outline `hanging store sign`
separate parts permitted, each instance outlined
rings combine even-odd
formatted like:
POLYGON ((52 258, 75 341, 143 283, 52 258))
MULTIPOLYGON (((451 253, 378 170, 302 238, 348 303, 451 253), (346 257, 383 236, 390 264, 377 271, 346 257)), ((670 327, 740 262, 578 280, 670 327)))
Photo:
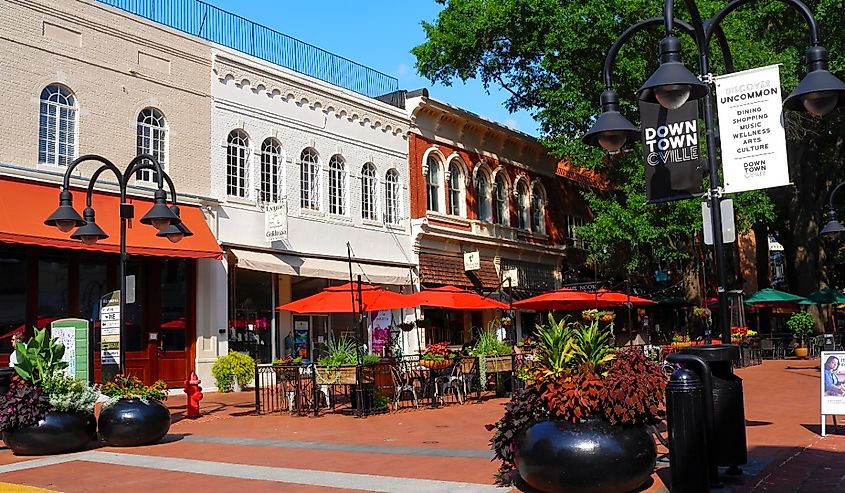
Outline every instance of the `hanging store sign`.
POLYGON ((703 176, 703 162, 699 149, 698 103, 694 100, 686 103, 676 110, 667 110, 658 104, 639 101, 641 120, 645 167, 646 191, 649 204, 690 198, 702 192, 703 176))
POLYGON ((464 267, 465 271, 472 271, 480 269, 480 255, 478 251, 471 252, 464 252, 464 267))
POLYGON ((730 193, 789 185, 789 179, 779 71, 778 64, 715 77, 725 192, 730 193))
POLYGON ((266 204, 264 211, 265 227, 265 240, 269 242, 285 240, 287 237, 287 201, 282 202, 266 204))

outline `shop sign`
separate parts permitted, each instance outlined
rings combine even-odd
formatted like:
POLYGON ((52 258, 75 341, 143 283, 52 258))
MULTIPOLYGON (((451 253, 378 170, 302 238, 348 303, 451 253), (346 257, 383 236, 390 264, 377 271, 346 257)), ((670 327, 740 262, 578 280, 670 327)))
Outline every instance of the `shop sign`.
POLYGON ((282 202, 266 204, 264 209, 265 229, 265 240, 269 242, 285 240, 287 237, 287 201, 282 202))
POLYGON ((779 71, 778 64, 715 77, 724 179, 724 192, 730 193, 789 185, 789 179, 779 71))
POLYGON ((57 320, 51 323, 51 335, 56 338, 66 349, 61 360, 69 363, 64 372, 69 376, 78 378, 84 381, 88 381, 89 375, 89 320, 70 318, 57 320))
POLYGON ((826 416, 831 415, 845 415, 845 363, 845 352, 841 351, 822 351, 820 360, 821 368, 821 433, 824 437, 826 433, 826 416))
POLYGON ((480 255, 478 251, 471 252, 464 252, 464 267, 465 271, 472 271, 480 269, 480 255))
POLYGON ((120 291, 114 291, 105 295, 101 299, 100 319, 101 325, 101 361, 103 365, 120 365, 120 324, 121 320, 120 305, 120 291))
POLYGON ((690 198, 702 192, 703 178, 703 162, 699 149, 698 103, 694 100, 686 103, 676 110, 667 110, 657 103, 639 102, 645 169, 646 191, 649 204, 690 198))

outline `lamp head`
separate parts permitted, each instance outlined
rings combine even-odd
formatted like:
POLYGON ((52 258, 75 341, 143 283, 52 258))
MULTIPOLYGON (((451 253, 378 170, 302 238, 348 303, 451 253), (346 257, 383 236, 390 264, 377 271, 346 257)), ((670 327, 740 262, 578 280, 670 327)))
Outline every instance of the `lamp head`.
POLYGON ((62 190, 59 195, 59 206, 44 222, 45 225, 57 227, 61 232, 69 232, 76 227, 80 227, 85 225, 85 221, 75 210, 72 205, 72 195, 70 191, 66 190, 62 190))
POLYGON ((193 234, 185 224, 181 220, 179 217, 179 211, 178 206, 173 205, 170 208, 173 213, 177 216, 178 222, 172 223, 165 228, 159 231, 156 235, 157 236, 166 238, 173 243, 181 241, 184 237, 193 236, 193 234))
POLYGON ((162 230, 174 222, 179 220, 177 216, 166 206, 166 193, 161 189, 157 189, 154 193, 154 204, 151 208, 140 220, 141 223, 151 225, 157 229, 162 230))
POLYGON ((601 95, 602 112, 586 134, 582 137, 582 141, 589 145, 601 147, 610 152, 617 152, 627 143, 637 141, 640 137, 640 131, 619 112, 618 97, 617 92, 607 88, 601 95))
POLYGON ((784 109, 799 111, 806 111, 815 117, 821 117, 831 112, 837 107, 845 104, 845 84, 828 70, 828 52, 823 46, 813 46, 806 51, 807 74, 791 94, 783 102, 784 109))
POLYGON ((667 35, 660 43, 660 65, 638 91, 637 96, 640 100, 653 103, 657 103, 667 109, 678 109, 691 99, 695 100, 705 97, 709 91, 707 84, 701 81, 684 66, 682 62, 680 41, 674 35, 667 35))
POLYGON ((838 220, 836 212, 833 208, 829 208, 827 212, 828 220, 827 224, 822 229, 820 233, 825 237, 831 240, 837 240, 841 238, 845 232, 845 227, 838 220))
POLYGON ((86 207, 83 212, 85 224, 77 229, 71 236, 71 238, 80 240, 87 245, 93 245, 99 240, 108 238, 108 236, 96 223, 94 209, 90 207, 86 207))

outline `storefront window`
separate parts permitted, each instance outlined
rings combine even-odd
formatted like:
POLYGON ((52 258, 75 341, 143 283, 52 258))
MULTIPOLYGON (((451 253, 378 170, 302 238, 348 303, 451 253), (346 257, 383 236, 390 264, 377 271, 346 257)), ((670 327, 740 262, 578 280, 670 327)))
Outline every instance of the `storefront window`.
POLYGON ((161 262, 161 322, 159 335, 162 339, 161 343, 165 351, 184 351, 186 347, 187 316, 188 306, 187 278, 188 262, 183 259, 170 259, 161 262))
POLYGON ((230 289, 229 346, 231 350, 244 352, 249 354, 259 362, 266 363, 271 362, 272 356, 272 321, 273 305, 272 274, 241 269, 235 269, 233 273, 230 289))
POLYGON ((107 281, 108 267, 103 262, 85 261, 81 261, 79 265, 79 311, 77 315, 79 318, 86 319, 91 323, 99 319, 99 305, 100 299, 108 290, 107 281))
POLYGON ((0 256, 0 277, 3 281, 0 285, 0 353, 9 354, 12 350, 10 341, 12 332, 25 328, 26 304, 26 262, 23 256, 4 254, 0 256))
POLYGON ((38 269, 37 318, 35 322, 36 327, 41 328, 48 327, 51 322, 60 318, 68 317, 69 271, 67 259, 51 259, 47 258, 38 260, 38 269))

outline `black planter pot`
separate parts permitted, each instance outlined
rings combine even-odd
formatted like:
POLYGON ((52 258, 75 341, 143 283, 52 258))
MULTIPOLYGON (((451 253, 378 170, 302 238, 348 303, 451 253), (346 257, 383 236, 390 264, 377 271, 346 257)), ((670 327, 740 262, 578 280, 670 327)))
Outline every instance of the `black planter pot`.
POLYGON ((100 434, 104 441, 114 446, 136 446, 153 444, 157 442, 168 432, 171 422, 169 409, 158 400, 150 399, 146 404, 138 398, 120 399, 115 404, 105 408, 101 411, 98 422, 100 434))
POLYGON ((515 460, 521 479, 529 486, 543 493, 624 493, 634 491, 649 479, 655 466, 656 450, 653 437, 641 427, 612 426, 602 419, 591 419, 577 424, 555 421, 541 421, 525 429, 518 438, 515 453, 515 460))
POLYGON ((96 436, 96 421, 92 413, 73 413, 54 411, 50 411, 40 422, 34 425, 9 431, 3 432, 3 442, 17 455, 46 455, 57 454, 75 451, 81 449, 96 436))

